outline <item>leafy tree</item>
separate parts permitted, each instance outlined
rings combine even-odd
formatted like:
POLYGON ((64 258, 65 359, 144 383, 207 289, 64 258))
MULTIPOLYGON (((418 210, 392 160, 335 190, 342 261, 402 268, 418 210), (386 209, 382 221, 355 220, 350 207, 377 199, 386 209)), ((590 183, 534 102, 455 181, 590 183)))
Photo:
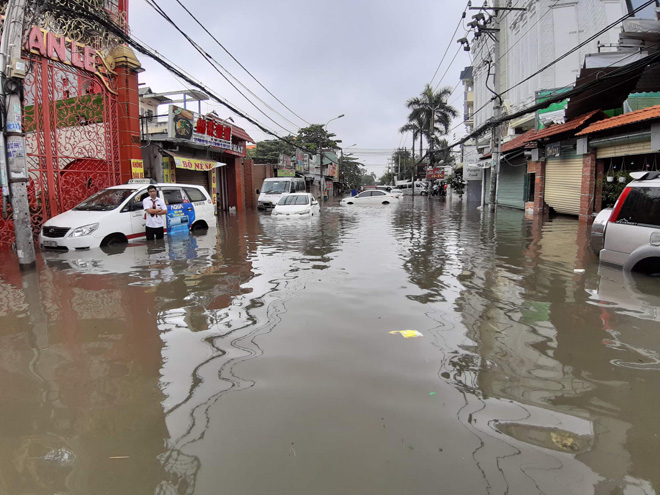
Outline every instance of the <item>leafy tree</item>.
POLYGON ((327 131, 322 124, 313 124, 311 125, 300 129, 295 139, 296 144, 312 151, 316 151, 320 144, 322 148, 339 149, 338 143, 343 142, 340 140, 333 139, 336 135, 327 131))
MULTIPOLYGON (((418 132, 425 137, 428 145, 435 144, 436 135, 447 135, 452 118, 458 116, 458 111, 448 104, 448 99, 452 91, 451 87, 445 87, 435 92, 431 85, 427 84, 419 96, 412 98, 407 101, 406 105, 411 111, 408 118, 408 123, 413 127, 422 128, 418 132)), ((432 165, 435 160, 433 154, 431 160, 432 165)))
POLYGON ((373 173, 366 174, 363 178, 363 184, 361 184, 367 186, 370 185, 375 185, 377 180, 375 173, 371 172, 373 173))
MULTIPOLYGON (((271 140, 267 140, 259 142, 257 144, 255 156, 255 160, 259 161, 272 162, 270 163, 276 162, 279 158, 280 153, 291 156, 295 154, 295 147, 279 139, 275 139, 271 140)), ((294 140, 292 136, 288 136, 287 141, 293 142, 294 140)))

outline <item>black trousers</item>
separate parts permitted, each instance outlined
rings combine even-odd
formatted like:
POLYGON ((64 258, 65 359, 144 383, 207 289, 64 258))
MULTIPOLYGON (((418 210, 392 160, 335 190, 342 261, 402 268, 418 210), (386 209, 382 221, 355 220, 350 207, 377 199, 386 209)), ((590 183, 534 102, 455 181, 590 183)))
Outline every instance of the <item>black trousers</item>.
POLYGON ((155 228, 146 226, 146 240, 163 239, 164 237, 164 227, 159 227, 155 228))

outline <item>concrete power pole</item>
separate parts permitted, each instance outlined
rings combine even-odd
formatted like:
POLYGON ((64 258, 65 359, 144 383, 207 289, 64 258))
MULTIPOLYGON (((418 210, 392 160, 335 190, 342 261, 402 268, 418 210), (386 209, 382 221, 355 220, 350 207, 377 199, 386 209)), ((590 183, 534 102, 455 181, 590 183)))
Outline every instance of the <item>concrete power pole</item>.
MULTIPOLYGON (((32 229, 27 192, 28 175, 27 170, 25 139, 22 127, 22 103, 20 95, 21 90, 18 86, 5 97, 5 106, 7 110, 5 134, 8 171, 10 188, 17 253, 20 267, 26 269, 34 266, 36 257, 32 229)), ((21 57, 22 52, 23 25, 26 0, 8 0, 0 50, 4 75, 16 78, 23 77, 25 73, 21 57)), ((4 89, 6 81, 3 75, 2 85, 4 89)))
MULTIPOLYGON (((492 161, 490 182, 489 207, 490 211, 495 211, 497 206, 497 193, 499 178, 501 137, 500 125, 495 125, 492 130, 491 141, 491 156, 492 161)), ((494 33, 493 57, 494 77, 493 87, 496 94, 494 101, 493 112, 495 121, 501 117, 502 105, 499 97, 500 91, 500 70, 499 66, 500 50, 500 34, 499 30, 500 26, 499 14, 500 10, 494 9, 492 18, 494 33)), ((499 7, 499 0, 493 0, 493 7, 499 7)))

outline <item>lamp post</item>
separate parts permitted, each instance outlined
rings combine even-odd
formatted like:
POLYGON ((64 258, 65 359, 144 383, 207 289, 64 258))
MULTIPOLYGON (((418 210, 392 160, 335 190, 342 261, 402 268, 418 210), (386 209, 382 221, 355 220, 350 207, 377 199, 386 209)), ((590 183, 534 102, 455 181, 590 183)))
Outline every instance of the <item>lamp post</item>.
MULTIPOLYGON (((323 203, 325 187, 325 177, 323 173, 323 161, 322 138, 322 134, 319 138, 319 161, 320 183, 320 193, 319 204, 323 203)), ((345 114, 341 114, 336 117, 331 119, 324 125, 320 129, 325 132, 325 129, 329 123, 345 116, 345 114)))

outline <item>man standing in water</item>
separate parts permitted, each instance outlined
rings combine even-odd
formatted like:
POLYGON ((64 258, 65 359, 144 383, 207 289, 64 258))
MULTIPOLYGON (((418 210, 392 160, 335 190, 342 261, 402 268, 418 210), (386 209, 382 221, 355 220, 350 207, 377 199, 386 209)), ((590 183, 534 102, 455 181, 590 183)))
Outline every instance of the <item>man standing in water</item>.
POLYGON ((163 216, 167 214, 167 208, 164 202, 158 196, 158 192, 155 186, 151 185, 148 188, 148 192, 149 196, 143 200, 143 207, 145 212, 146 224, 146 240, 160 239, 164 239, 164 220, 163 216))

